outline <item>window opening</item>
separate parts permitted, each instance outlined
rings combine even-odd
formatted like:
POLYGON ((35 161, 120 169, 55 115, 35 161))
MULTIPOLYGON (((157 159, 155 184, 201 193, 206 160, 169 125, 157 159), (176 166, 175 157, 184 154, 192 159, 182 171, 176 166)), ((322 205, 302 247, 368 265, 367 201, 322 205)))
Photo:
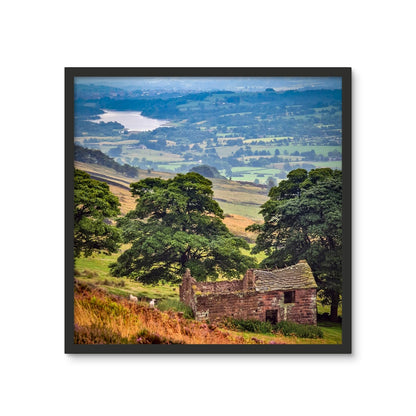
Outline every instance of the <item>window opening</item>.
POLYGON ((284 303, 294 303, 295 301, 295 291, 286 291, 288 292, 284 292, 284 303))

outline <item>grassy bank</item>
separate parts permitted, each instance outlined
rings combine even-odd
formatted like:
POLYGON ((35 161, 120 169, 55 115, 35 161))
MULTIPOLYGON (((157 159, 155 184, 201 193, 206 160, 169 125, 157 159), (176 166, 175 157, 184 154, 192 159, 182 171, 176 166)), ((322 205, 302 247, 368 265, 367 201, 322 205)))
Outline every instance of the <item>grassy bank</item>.
MULTIPOLYGON (((76 259, 76 269, 77 288, 75 296, 75 324, 79 331, 75 335, 77 342, 84 343, 137 343, 137 339, 142 338, 142 343, 221 343, 254 344, 258 343, 295 344, 339 344, 343 341, 341 325, 328 322, 318 323, 324 337, 317 339, 303 338, 291 335, 255 333, 214 325, 210 325, 185 318, 190 316, 184 305, 179 302, 179 290, 178 285, 167 284, 147 285, 125 278, 115 278, 110 275, 108 265, 117 259, 118 254, 108 255, 95 255, 89 258, 76 259), (148 309, 148 301, 153 298, 157 300, 158 310, 148 309), (140 304, 136 305, 128 301, 130 293, 139 299, 140 304)), ((318 305, 318 313, 324 313, 327 307, 318 305)), ((257 255, 257 260, 261 261, 261 255, 257 255)))

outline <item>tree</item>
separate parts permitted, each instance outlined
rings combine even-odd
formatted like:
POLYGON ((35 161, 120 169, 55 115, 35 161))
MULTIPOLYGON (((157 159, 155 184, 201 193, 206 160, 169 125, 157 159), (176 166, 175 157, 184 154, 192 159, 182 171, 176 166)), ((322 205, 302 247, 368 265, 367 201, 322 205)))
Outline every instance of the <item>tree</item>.
POLYGON ((117 146, 115 147, 110 149, 108 153, 108 156, 112 158, 115 158, 121 156, 122 152, 122 146, 117 146))
POLYGON ((172 179, 147 178, 131 185, 132 194, 138 197, 136 209, 117 222, 123 233, 124 241, 131 244, 131 248, 125 251, 110 267, 114 276, 129 276, 146 283, 154 283, 161 280, 168 281, 177 281, 188 267, 196 280, 205 280, 209 277, 215 279, 221 274, 227 277, 238 277, 255 264, 252 258, 241 254, 240 248, 249 249, 246 241, 232 235, 223 222, 223 212, 218 204, 213 198, 212 182, 194 171, 186 174, 179 174, 172 179))
POLYGON ((205 177, 206 178, 222 178, 222 177, 216 168, 212 166, 206 165, 199 165, 192 167, 189 172, 195 172, 205 177))
POLYGON ((268 177, 266 181, 266 186, 267 184, 268 189, 270 189, 275 186, 276 186, 276 181, 272 176, 268 177))
POLYGON ((120 212, 118 198, 110 192, 109 186, 105 183, 94 180, 85 172, 75 169, 74 174, 74 201, 73 205, 74 219, 74 258, 80 257, 82 253, 86 258, 96 252, 104 252, 108 254, 116 252, 119 246, 121 239, 120 232, 116 227, 112 226, 108 219, 117 216, 120 212))
POLYGON ((340 171, 334 171, 330 169, 315 169, 308 173, 302 169, 298 169, 289 173, 286 180, 280 182, 278 186, 271 189, 269 193, 270 199, 262 206, 261 213, 264 218, 264 224, 249 227, 249 231, 259 231, 253 253, 259 252, 264 250, 267 256, 260 265, 264 267, 283 267, 297 263, 301 259, 306 259, 311 267, 319 288, 319 293, 324 302, 331 305, 331 319, 336 321, 338 307, 342 290, 342 261, 343 257, 342 240, 342 175, 340 171))
POLYGON ((301 184, 306 180, 308 176, 308 172, 303 169, 297 169, 292 171, 287 174, 287 180, 282 180, 279 184, 279 186, 271 189, 269 194, 270 198, 280 200, 284 199, 288 199, 300 195, 301 184))

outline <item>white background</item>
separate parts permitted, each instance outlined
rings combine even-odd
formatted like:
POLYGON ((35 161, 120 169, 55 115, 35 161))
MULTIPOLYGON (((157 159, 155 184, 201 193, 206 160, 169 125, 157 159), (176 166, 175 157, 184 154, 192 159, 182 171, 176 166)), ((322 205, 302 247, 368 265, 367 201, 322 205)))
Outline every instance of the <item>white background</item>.
POLYGON ((183 414, 305 414, 312 415, 411 414, 413 405, 415 279, 414 256, 414 200, 415 134, 414 13, 410 2, 318 1, 146 1, 5 1, 1 11, 1 73, 0 82, 1 128, 1 269, 0 330, 2 347, 0 369, 2 382, 0 408, 7 415, 40 414, 44 415, 183 414), (64 66, 307 66, 347 66, 353 68, 353 354, 348 356, 293 355, 223 356, 67 356, 64 352, 64 66))

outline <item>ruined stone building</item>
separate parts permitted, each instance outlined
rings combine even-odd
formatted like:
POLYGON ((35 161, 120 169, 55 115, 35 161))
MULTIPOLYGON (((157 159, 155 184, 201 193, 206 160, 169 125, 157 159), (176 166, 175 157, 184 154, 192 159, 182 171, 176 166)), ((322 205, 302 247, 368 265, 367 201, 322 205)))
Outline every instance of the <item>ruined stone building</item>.
POLYGON ((269 270, 249 269, 242 280, 210 282, 198 282, 193 278, 188 269, 183 278, 180 288, 180 300, 191 307, 197 320, 208 320, 212 321, 218 318, 229 317, 240 319, 253 319, 275 323, 282 321, 290 321, 303 324, 316 325, 317 321, 316 298, 317 286, 310 267, 304 259, 295 265, 281 269, 269 270))

